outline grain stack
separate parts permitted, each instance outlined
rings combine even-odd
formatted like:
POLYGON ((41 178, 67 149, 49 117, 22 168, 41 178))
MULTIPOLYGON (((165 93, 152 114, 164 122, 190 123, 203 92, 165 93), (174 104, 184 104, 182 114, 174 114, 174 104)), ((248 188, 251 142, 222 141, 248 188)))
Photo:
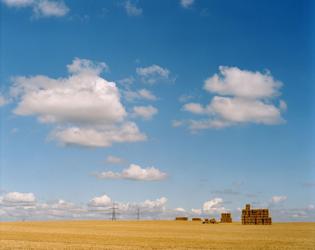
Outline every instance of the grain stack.
POLYGON ((232 223, 232 220, 231 213, 221 213, 221 218, 220 222, 223 223, 232 223))
POLYGON ((270 225, 272 224, 272 220, 270 216, 269 218, 269 210, 267 209, 251 209, 249 204, 246 204, 245 209, 242 210, 242 224, 246 225, 250 224, 259 225, 270 225))
POLYGON ((188 221, 188 217, 176 217, 175 220, 178 221, 188 221))
POLYGON ((209 221, 209 223, 213 224, 217 224, 218 223, 215 218, 211 218, 209 221))

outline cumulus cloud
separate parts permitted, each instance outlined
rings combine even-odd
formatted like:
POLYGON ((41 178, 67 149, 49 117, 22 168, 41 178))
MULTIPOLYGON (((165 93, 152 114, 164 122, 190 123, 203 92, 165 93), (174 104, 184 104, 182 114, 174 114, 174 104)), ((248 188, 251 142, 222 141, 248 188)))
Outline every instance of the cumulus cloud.
POLYGON ((10 192, 6 194, 1 198, 1 204, 22 204, 20 203, 27 204, 31 204, 35 202, 36 200, 35 195, 32 193, 26 193, 14 192, 10 192))
POLYGON ((136 214, 140 211, 142 217, 147 218, 154 218, 166 209, 165 207, 167 202, 167 198, 163 197, 152 200, 148 199, 142 202, 116 202, 114 203, 112 199, 108 196, 104 194, 104 195, 91 199, 87 206, 94 209, 88 211, 95 213, 98 212, 106 212, 106 210, 100 210, 103 209, 109 209, 113 204, 117 208, 118 212, 122 218, 134 218, 136 214))
POLYGON ((139 211, 142 219, 147 219, 158 218, 161 214, 165 212, 166 208, 167 198, 163 197, 152 200, 148 199, 142 202, 117 202, 113 203, 111 198, 106 195, 101 196, 93 198, 88 204, 89 209, 89 213, 94 213, 94 216, 99 216, 103 213, 110 213, 110 206, 115 205, 120 218, 124 219, 128 219, 132 218, 135 219, 139 211))
POLYGON ((58 1, 52 0, 2 0, 2 1, 6 6, 14 8, 25 8, 27 7, 32 8, 34 16, 37 17, 61 17, 66 15, 69 11, 69 9, 63 1, 59 0, 58 1))
POLYGON ((185 213, 187 211, 183 208, 179 207, 177 208, 175 208, 174 211, 177 212, 185 213))
POLYGON ((204 202, 203 207, 203 211, 210 214, 218 214, 222 212, 226 211, 226 208, 224 208, 223 203, 223 199, 221 198, 214 198, 214 199, 204 202))
POLYGON ((180 3, 183 8, 188 8, 192 6, 194 2, 194 0, 180 0, 180 3))
POLYGON ((142 168, 139 166, 135 164, 131 164, 128 168, 122 170, 122 172, 117 172, 107 171, 96 174, 97 177, 101 179, 125 179, 141 181, 157 181, 165 179, 167 176, 167 174, 158 169, 154 167, 142 168))
POLYGON ((259 99, 264 98, 268 98, 279 95, 279 89, 282 85, 282 83, 276 80, 271 76, 270 72, 263 73, 259 72, 254 72, 246 70, 242 70, 236 67, 232 67, 220 66, 219 69, 220 73, 213 76, 209 78, 205 81, 204 89, 212 93, 216 93, 221 95, 234 96, 246 98, 259 99))
POLYGON ((165 208, 165 206, 167 202, 167 198, 163 197, 162 197, 160 198, 159 198, 155 200, 146 200, 140 204, 142 207, 152 210, 164 210, 165 208))
POLYGON ((285 122, 281 114, 288 108, 284 100, 276 101, 280 94, 280 90, 282 83, 274 79, 269 72, 264 73, 241 70, 235 67, 226 67, 220 66, 220 74, 216 74, 206 80, 204 86, 205 90, 218 95, 214 96, 208 105, 203 105, 199 103, 188 103, 183 106, 183 110, 193 114, 208 117, 198 120, 194 119, 183 122, 193 131, 211 128, 221 128, 248 123, 252 123, 268 125, 280 124, 285 122))
POLYGON ((287 200, 287 196, 283 196, 282 195, 278 196, 273 196, 271 199, 271 203, 274 204, 278 204, 283 202, 287 200))
POLYGON ((1 107, 7 104, 8 102, 8 101, 0 92, 0 107, 1 107))
POLYGON ((59 141, 63 145, 77 145, 89 147, 108 147, 115 143, 133 142, 142 141, 146 140, 146 136, 140 132, 136 124, 132 122, 127 122, 119 126, 115 126, 91 127, 83 128, 85 127, 73 127, 57 129, 50 134, 50 139, 59 141))
POLYGON ((89 206, 98 207, 104 207, 112 205, 112 201, 110 197, 105 194, 103 195, 98 197, 94 197, 93 200, 92 198, 88 204, 89 206))
POLYGON ((90 60, 85 59, 75 58, 71 64, 67 65, 68 72, 72 74, 84 74, 93 76, 96 75, 100 75, 104 70, 106 71, 110 70, 109 69, 108 65, 104 62, 94 62, 90 60))
POLYGON ((109 67, 103 62, 96 63, 86 59, 75 58, 71 64, 67 66, 70 75, 65 78, 59 78, 55 79, 40 75, 29 77, 22 76, 13 78, 13 85, 11 88, 11 95, 19 102, 14 111, 15 115, 26 116, 36 116, 41 123, 50 123, 56 126, 54 130, 50 135, 50 139, 54 139, 65 145, 77 145, 95 147, 107 147, 115 143, 142 141, 146 139, 145 135, 141 133, 135 123, 127 120, 127 113, 123 105, 120 100, 120 94, 119 90, 114 82, 109 82, 100 76, 103 70, 109 67))
POLYGON ((3 3, 9 7, 16 7, 18 8, 23 7, 32 6, 35 1, 36 0, 2 0, 3 3))
POLYGON ((143 11, 142 8, 139 7, 138 8, 136 4, 131 2, 132 1, 127 0, 127 2, 126 0, 123 6, 128 16, 139 16, 141 15, 143 11))
POLYGON ((128 86, 134 83, 135 80, 134 77, 130 76, 131 77, 127 77, 120 80, 118 80, 118 83, 122 85, 128 86))
POLYGON ((122 158, 116 156, 110 155, 108 155, 106 159, 106 163, 113 164, 121 164, 125 162, 126 161, 122 158))
POLYGON ((69 12, 69 8, 61 1, 41 0, 39 1, 37 1, 35 5, 33 10, 36 16, 41 17, 60 17, 64 16, 69 12))
POLYGON ((185 94, 181 95, 178 99, 178 101, 183 103, 188 101, 194 98, 196 96, 192 95, 185 94))
POLYGON ((158 113, 158 110, 154 107, 150 105, 148 106, 137 106, 133 107, 133 112, 134 116, 143 118, 145 120, 153 119, 151 118, 158 113))
POLYGON ((197 103, 188 103, 183 106, 183 110, 196 114, 205 114, 207 112, 205 108, 204 107, 203 108, 201 104, 197 103))
POLYGON ((192 208, 191 211, 193 214, 200 215, 202 214, 202 210, 200 209, 192 208))
POLYGON ((183 125, 184 125, 184 121, 178 120, 173 120, 171 123, 172 127, 177 128, 175 127, 179 127, 183 125))
POLYGON ((146 89, 139 89, 141 90, 133 91, 130 90, 124 91, 124 96, 126 100, 130 102, 140 100, 144 100, 153 101, 157 100, 157 97, 150 91, 146 89))
POLYGON ((140 67, 136 68, 136 72, 140 77, 143 83, 153 84, 159 81, 162 81, 169 80, 170 75, 170 71, 166 68, 164 68, 158 65, 155 64, 147 67, 140 67))
MULTIPOLYGON (((99 219, 110 218, 110 208, 113 204, 113 199, 105 194, 93 198, 85 204, 84 203, 76 204, 59 198, 57 201, 48 202, 38 201, 33 193, 9 192, 0 197, 0 212, 1 220, 41 220, 62 218, 65 219, 99 219)), ((114 202, 118 210, 119 218, 124 219, 135 219, 139 209, 141 213, 141 218, 146 219, 155 219, 160 217, 166 211, 167 198, 161 197, 153 200, 149 199, 139 202, 114 202)))

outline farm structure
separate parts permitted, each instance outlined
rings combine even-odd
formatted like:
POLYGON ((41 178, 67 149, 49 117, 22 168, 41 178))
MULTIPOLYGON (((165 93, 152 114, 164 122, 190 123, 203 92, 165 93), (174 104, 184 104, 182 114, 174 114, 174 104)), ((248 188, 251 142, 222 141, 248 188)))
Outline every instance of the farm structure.
POLYGON ((232 220, 231 213, 221 213, 221 217, 220 222, 223 223, 232 223, 232 220))
POLYGON ((188 221, 188 217, 176 217, 175 220, 178 221, 188 221))
POLYGON ((204 224, 218 224, 218 223, 215 218, 210 218, 212 219, 205 218, 207 219, 203 219, 205 220, 201 223, 204 224))
POLYGON ((270 225, 272 224, 272 220, 270 216, 269 218, 269 210, 267 209, 251 209, 250 204, 246 204, 245 210, 244 208, 242 211, 242 218, 241 216, 242 224, 245 225, 253 224, 256 225, 270 225))

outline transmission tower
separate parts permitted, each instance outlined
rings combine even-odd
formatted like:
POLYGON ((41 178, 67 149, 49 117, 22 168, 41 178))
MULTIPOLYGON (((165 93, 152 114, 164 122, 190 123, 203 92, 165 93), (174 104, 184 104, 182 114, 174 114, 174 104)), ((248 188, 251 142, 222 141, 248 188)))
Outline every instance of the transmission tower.
POLYGON ((118 208, 116 203, 114 202, 111 208, 112 210, 112 221, 113 221, 117 220, 116 216, 118 208))
POLYGON ((140 218, 140 207, 137 207, 137 219, 139 222, 140 218))

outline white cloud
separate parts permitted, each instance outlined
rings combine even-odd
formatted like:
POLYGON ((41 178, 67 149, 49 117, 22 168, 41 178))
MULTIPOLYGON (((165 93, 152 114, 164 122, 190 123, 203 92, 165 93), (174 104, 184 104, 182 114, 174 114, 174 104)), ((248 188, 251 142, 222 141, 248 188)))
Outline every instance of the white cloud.
POLYGON ((249 98, 257 99, 274 97, 279 95, 279 89, 282 85, 282 83, 274 79, 269 72, 264 73, 248 71, 249 70, 242 70, 236 67, 232 67, 220 66, 219 69, 220 73, 208 78, 205 82, 204 89, 212 93, 216 93, 221 95, 236 96, 236 97, 249 98))
POLYGON ((60 198, 57 202, 52 204, 51 207, 51 208, 56 209, 69 209, 75 207, 75 205, 74 204, 61 199, 60 198))
POLYGON ((180 0, 180 3, 183 8, 189 8, 192 4, 193 6, 194 0, 180 0))
POLYGON ((235 98, 223 97, 215 96, 212 101, 209 107, 209 111, 214 113, 218 116, 224 121, 235 123, 244 123, 249 122, 265 124, 278 124, 283 122, 279 108, 271 104, 265 103, 259 100, 252 100, 240 98, 235 98))
POLYGON ((271 199, 271 203, 276 204, 283 202, 287 200, 287 196, 273 196, 271 199))
POLYGON ((125 162, 125 160, 119 157, 111 155, 109 155, 108 157, 107 155, 106 161, 107 163, 112 164, 121 164, 125 162))
POLYGON ((124 96, 126 100, 131 102, 137 100, 146 100, 153 101, 157 100, 157 97, 150 91, 146 89, 141 89, 136 91, 132 91, 130 90, 124 91, 124 96))
POLYGON ((175 208, 174 211, 178 212, 182 212, 183 213, 187 211, 183 208, 179 207, 177 208, 175 208))
POLYGON ((286 103, 282 100, 279 101, 279 106, 274 105, 274 101, 280 94, 279 89, 282 85, 282 83, 273 79, 269 72, 264 74, 257 72, 253 72, 245 70, 241 70, 235 67, 224 67, 220 66, 220 75, 215 75, 206 80, 205 87, 207 91, 226 96, 214 96, 208 105, 204 106, 199 103, 188 103, 183 106, 183 110, 191 113, 209 117, 199 120, 192 119, 185 122, 192 131, 211 128, 221 128, 248 123, 252 123, 268 125, 272 125, 284 123, 285 121, 282 117, 282 112, 287 109, 286 103))
POLYGON ((16 7, 18 8, 32 6, 34 4, 35 0, 2 0, 3 3, 9 7, 16 7))
POLYGON ((36 17, 60 17, 64 16, 69 12, 69 8, 67 7, 63 1, 59 0, 58 1, 54 0, 2 0, 3 3, 9 7, 19 8, 23 8, 28 7, 32 8, 33 12, 36 17))
POLYGON ((140 205, 145 208, 147 208, 153 210, 164 210, 165 208, 165 206, 167 202, 167 198, 163 197, 162 197, 160 198, 159 198, 155 200, 146 200, 142 203, 140 205))
POLYGON ((135 5, 137 4, 132 3, 132 2, 128 0, 124 3, 123 7, 124 6, 126 13, 130 16, 140 16, 142 14, 143 10, 140 8, 135 5))
POLYGON ((148 106, 137 106, 133 107, 133 114, 138 117, 140 117, 146 120, 152 119, 152 117, 158 113, 158 110, 154 107, 150 105, 148 106))
MULTIPOLYGON (((62 199, 52 202, 42 202, 36 201, 34 193, 26 193, 10 192, 1 197, 0 198, 0 212, 1 220, 10 220, 14 219, 23 220, 41 220, 61 218, 74 219, 92 219, 90 218, 99 219, 109 218, 111 214, 108 214, 106 209, 109 209, 113 204, 113 200, 106 194, 92 198, 87 204, 82 204, 78 205, 74 203, 66 201, 62 199)), ((165 211, 165 207, 167 202, 167 198, 163 197, 153 200, 148 199, 142 202, 114 202, 118 209, 119 218, 125 219, 134 219, 138 209, 140 208, 141 218, 148 219, 158 218, 165 211)))
POLYGON ((214 199, 207 201, 203 204, 203 211, 210 214, 217 214, 226 211, 226 210, 223 206, 223 199, 221 198, 214 198, 214 199))
POLYGON ((141 181, 156 181, 165 179, 167 176, 167 174, 154 167, 142 168, 139 166, 135 164, 131 164, 128 168, 122 170, 122 172, 117 172, 107 171, 96 174, 97 177, 101 179, 125 179, 141 181))
POLYGON ((183 110, 196 114, 205 114, 206 112, 206 111, 202 106, 201 104, 197 103, 188 103, 183 106, 183 110))
POLYGON ((140 76, 141 80, 145 83, 152 84, 156 83, 158 81, 168 80, 170 75, 170 71, 169 70, 158 65, 155 64, 147 67, 140 67, 136 68, 136 73, 140 76))
POLYGON ((287 105, 285 101, 281 100, 279 102, 279 107, 281 111, 286 111, 287 109, 287 105))
POLYGON ((175 127, 179 127, 183 125, 184 125, 184 121, 178 120, 173 120, 171 124, 173 126, 171 127, 177 128, 175 127))
POLYGON ((125 78, 117 81, 119 82, 117 83, 128 86, 134 83, 135 80, 134 77, 130 76, 130 77, 125 78))
POLYGON ((66 78, 60 78, 54 79, 46 76, 18 77, 13 78, 13 85, 11 88, 11 95, 19 101, 14 113, 23 116, 36 116, 41 123, 51 123, 56 125, 56 129, 51 133, 50 138, 55 139, 66 145, 70 144, 95 147, 106 147, 110 146, 114 143, 142 141, 146 139, 146 136, 140 132, 136 124, 127 120, 127 113, 123 105, 120 100, 120 94, 119 90, 114 82, 109 82, 100 76, 101 72, 108 67, 105 63, 97 63, 84 59, 75 58, 71 64, 67 66, 70 75, 66 78))
POLYGON ((92 198, 88 204, 89 206, 98 207, 104 207, 112 205, 112 201, 110 197, 105 194, 103 195, 98 197, 94 197, 93 200, 92 198))
POLYGON ((181 95, 178 99, 178 101, 184 103, 182 102, 186 102, 194 98, 194 95, 190 95, 185 94, 181 95))
POLYGON ((72 74, 84 74, 93 76, 98 75, 100 75, 104 70, 106 71, 110 70, 109 69, 108 65, 104 62, 94 62, 90 60, 85 59, 75 58, 71 64, 69 65, 67 65, 68 72, 72 74))
POLYGON ((64 2, 60 1, 43 0, 39 0, 38 2, 37 0, 33 10, 36 16, 39 17, 60 17, 64 16, 69 12, 69 8, 66 6, 64 2))
POLYGON ((0 92, 0 107, 1 107, 7 104, 8 102, 8 101, 0 92))
POLYGON ((2 197, 1 201, 3 201, 0 203, 4 204, 8 203, 12 204, 27 203, 34 203, 36 200, 35 195, 32 193, 27 193, 13 192, 9 192, 2 197))
POLYGON ((146 136, 140 132, 136 124, 132 122, 128 122, 120 126, 109 126, 92 128, 72 127, 68 128, 58 129, 54 131, 50 134, 50 139, 59 141, 63 145, 77 145, 89 147, 108 147, 115 143, 133 142, 142 141, 146 140, 146 136))
POLYGON ((191 211, 193 214, 200 215, 202 214, 202 210, 201 209, 197 209, 193 208, 192 210, 191 208, 191 211))

